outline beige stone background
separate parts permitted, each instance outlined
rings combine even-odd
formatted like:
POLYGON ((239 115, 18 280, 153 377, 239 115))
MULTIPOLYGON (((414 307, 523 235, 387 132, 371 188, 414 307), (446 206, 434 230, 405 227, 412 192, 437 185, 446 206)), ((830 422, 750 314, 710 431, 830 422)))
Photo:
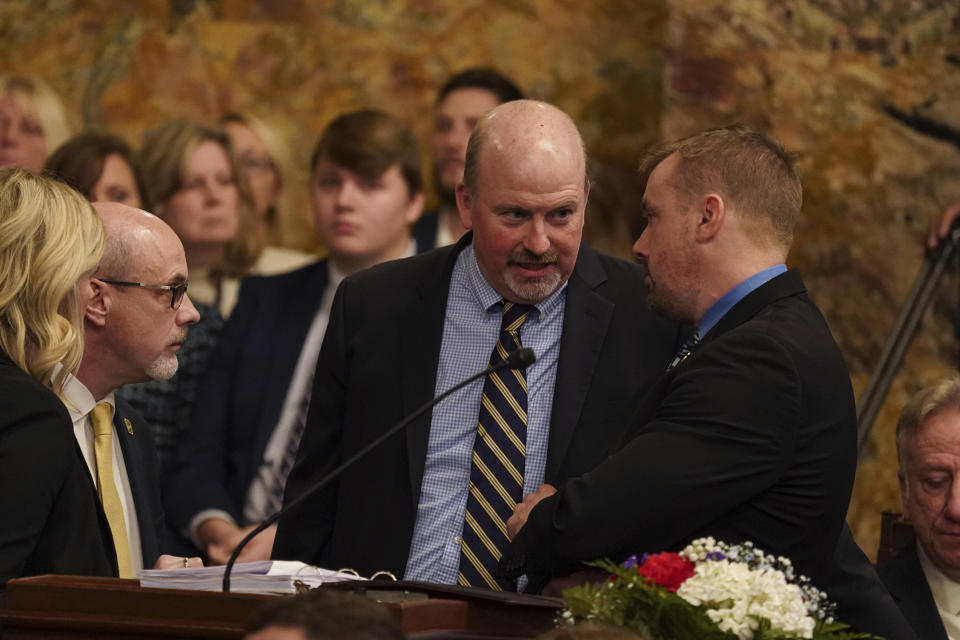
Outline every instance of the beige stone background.
MULTIPOLYGON (((434 90, 451 73, 472 65, 494 66, 510 74, 530 95, 556 103, 578 121, 591 153, 595 185, 587 236, 595 245, 627 257, 632 240, 628 222, 638 197, 633 170, 640 152, 649 144, 729 122, 746 122, 771 133, 797 154, 805 179, 804 215, 789 263, 800 269, 827 318, 848 361, 856 394, 860 395, 923 260, 920 243, 927 221, 960 193, 960 6, 953 0, 333 0, 4 0, 0 5, 0 70, 36 73, 50 82, 73 112, 78 126, 105 125, 136 146, 145 130, 166 118, 184 116, 213 120, 226 110, 249 111, 280 123, 302 167, 323 125, 340 112, 366 106, 384 108, 406 119, 427 142, 434 90), (890 115, 892 108, 915 119, 908 124, 890 115)), ((907 393, 954 371, 958 351, 950 322, 957 304, 957 276, 950 273, 924 322, 862 457, 849 518, 865 551, 875 552, 880 509, 898 507, 892 429, 907 393)), ((309 246, 308 217, 302 196, 294 214, 302 231, 288 238, 292 246, 309 246)), ((299 197, 305 176, 286 180, 299 197)))

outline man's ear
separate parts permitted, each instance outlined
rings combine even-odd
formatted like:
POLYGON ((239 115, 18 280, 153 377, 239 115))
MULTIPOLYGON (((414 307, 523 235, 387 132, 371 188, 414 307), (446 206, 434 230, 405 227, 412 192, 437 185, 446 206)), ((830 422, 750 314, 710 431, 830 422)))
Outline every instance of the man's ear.
POLYGON ((98 327, 104 327, 114 300, 112 292, 104 282, 96 278, 91 278, 90 283, 94 295, 84 310, 84 317, 86 321, 98 327))
POLYGON ((473 201, 468 189, 463 183, 459 183, 456 188, 456 198, 457 206, 461 222, 465 229, 472 229, 472 211, 473 201))
POLYGON ((728 213, 723 199, 719 194, 709 193, 702 197, 697 211, 698 219, 696 229, 696 240, 700 242, 707 242, 713 239, 726 222, 728 213))
POLYGON ((407 224, 411 226, 419 220, 423 212, 425 201, 425 197, 422 191, 412 196, 404 212, 404 219, 407 224))

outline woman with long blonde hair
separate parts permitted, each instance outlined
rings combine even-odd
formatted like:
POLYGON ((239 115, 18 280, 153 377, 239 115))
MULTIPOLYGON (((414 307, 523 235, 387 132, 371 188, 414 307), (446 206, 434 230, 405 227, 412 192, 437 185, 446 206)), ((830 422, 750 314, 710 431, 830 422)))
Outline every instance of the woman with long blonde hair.
POLYGON ((98 215, 82 196, 65 185, 20 169, 0 169, 0 310, 0 514, 0 601, 7 581, 18 576, 54 573, 110 576, 116 573, 110 534, 98 517, 98 496, 77 446, 69 414, 58 395, 67 374, 77 371, 83 352, 82 310, 93 295, 89 282, 102 254, 106 238, 98 215))

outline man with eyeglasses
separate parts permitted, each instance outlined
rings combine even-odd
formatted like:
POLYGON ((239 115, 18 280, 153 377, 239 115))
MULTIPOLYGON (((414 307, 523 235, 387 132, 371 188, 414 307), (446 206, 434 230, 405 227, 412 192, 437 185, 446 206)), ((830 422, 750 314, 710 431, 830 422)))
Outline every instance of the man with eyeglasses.
POLYGON ((187 329, 200 318, 186 293, 188 272, 183 246, 171 227, 150 213, 116 203, 93 203, 103 221, 107 237, 105 253, 90 282, 90 301, 80 311, 84 318, 84 355, 76 377, 70 376, 64 388, 65 403, 72 417, 75 435, 89 469, 113 537, 120 577, 135 577, 142 568, 167 568, 201 565, 199 558, 176 558, 158 555, 166 545, 156 454, 148 426, 138 412, 114 394, 122 384, 172 378, 178 367, 177 353, 187 334, 187 329))

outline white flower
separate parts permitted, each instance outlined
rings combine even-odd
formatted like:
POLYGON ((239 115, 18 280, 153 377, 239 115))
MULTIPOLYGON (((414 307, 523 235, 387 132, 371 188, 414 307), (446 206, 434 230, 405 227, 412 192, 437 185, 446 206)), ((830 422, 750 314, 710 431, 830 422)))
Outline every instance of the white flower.
POLYGON ((782 572, 771 568, 761 569, 751 569, 744 564, 727 560, 714 561, 710 560, 696 563, 695 575, 686 580, 677 591, 678 595, 694 605, 705 605, 708 609, 707 613, 722 630, 734 633, 743 640, 751 640, 757 624, 751 616, 761 616, 769 619, 775 628, 811 639, 815 622, 807 613, 801 588, 789 583, 782 572))

